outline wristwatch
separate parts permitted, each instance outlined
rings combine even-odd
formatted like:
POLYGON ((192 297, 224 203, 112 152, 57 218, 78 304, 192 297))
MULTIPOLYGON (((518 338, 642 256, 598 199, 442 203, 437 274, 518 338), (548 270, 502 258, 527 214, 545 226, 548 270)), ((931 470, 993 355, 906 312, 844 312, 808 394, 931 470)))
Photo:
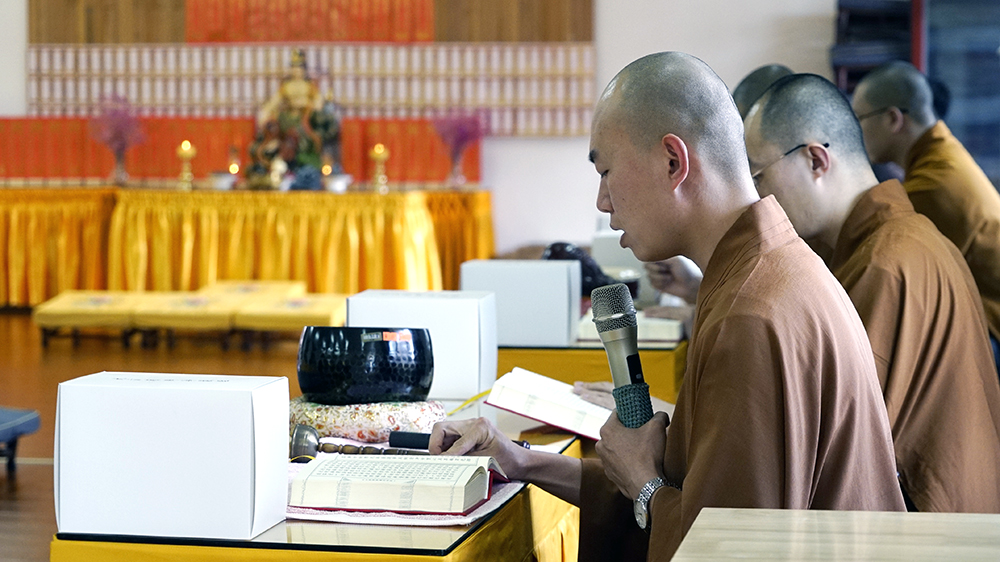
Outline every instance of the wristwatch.
POLYGON ((634 500, 634 516, 639 527, 643 530, 648 532, 651 522, 648 506, 649 501, 656 490, 667 484, 663 478, 657 477, 647 482, 641 489, 638 498, 634 500))

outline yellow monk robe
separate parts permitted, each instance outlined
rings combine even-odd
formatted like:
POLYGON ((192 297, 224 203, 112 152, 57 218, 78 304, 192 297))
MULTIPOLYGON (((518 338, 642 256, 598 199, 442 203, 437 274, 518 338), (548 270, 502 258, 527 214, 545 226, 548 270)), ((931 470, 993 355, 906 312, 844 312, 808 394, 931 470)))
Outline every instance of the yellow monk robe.
POLYGON ((943 121, 939 121, 914 144, 908 155, 904 186, 916 211, 927 216, 943 234, 957 246, 967 262, 979 289, 991 333, 1000 340, 1000 196, 985 174, 964 147, 952 134, 943 121))

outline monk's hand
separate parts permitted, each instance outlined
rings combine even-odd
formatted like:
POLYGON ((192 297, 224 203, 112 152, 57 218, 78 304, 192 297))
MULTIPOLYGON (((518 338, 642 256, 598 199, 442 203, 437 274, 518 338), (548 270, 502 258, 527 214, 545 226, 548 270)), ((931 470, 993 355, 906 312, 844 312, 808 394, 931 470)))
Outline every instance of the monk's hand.
POLYGON ((601 439, 596 445, 596 451, 600 457, 607 477, 618 486, 619 490, 630 500, 636 499, 643 485, 655 477, 663 477, 662 469, 668 420, 667 414, 660 412, 656 413, 649 421, 639 428, 631 429, 624 426, 619 420, 615 410, 600 431, 601 439))
POLYGON ((610 381, 586 382, 574 381, 573 392, 578 395, 586 401, 610 409, 615 409, 615 403, 612 391, 614 387, 610 381))
POLYGON ((524 456, 530 451, 515 443, 501 432, 495 425, 485 418, 477 418, 465 420, 437 422, 432 429, 428 449, 431 455, 451 455, 490 456, 494 458, 509 478, 522 480, 521 468, 524 464, 524 456))
POLYGON ((646 263, 645 266, 651 285, 658 291, 675 295, 690 303, 695 302, 702 278, 702 273, 693 262, 685 258, 678 256, 661 261, 646 263))

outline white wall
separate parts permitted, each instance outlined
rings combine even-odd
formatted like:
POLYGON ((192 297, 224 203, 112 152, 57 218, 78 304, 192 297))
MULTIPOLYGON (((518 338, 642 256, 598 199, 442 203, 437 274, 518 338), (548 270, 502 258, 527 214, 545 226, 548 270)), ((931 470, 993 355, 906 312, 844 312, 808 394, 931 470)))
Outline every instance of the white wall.
MULTIPOLYGON (((834 40, 836 0, 629 0, 595 0, 596 92, 600 91, 621 68, 642 55, 665 50, 679 50, 695 55, 711 65, 731 89, 748 73, 762 64, 782 63, 799 72, 814 72, 831 78, 828 51, 834 40)), ((524 245, 564 241, 588 245, 595 227, 597 213, 595 205, 598 177, 587 159, 589 138, 486 139, 483 148, 482 184, 492 190, 497 252, 506 252, 524 245)))
POLYGON ((491 189, 496 245, 499 254, 527 244, 545 244, 556 241, 565 241, 589 244, 589 240, 596 227, 596 200, 599 177, 588 159, 589 141, 588 137, 551 138, 496 137, 484 139, 481 152, 482 184, 491 189))
POLYGON ((28 37, 27 0, 0 0, 0 37, 3 37, 3 46, 0 50, 0 108, 0 116, 23 116, 27 109, 27 49, 28 37))

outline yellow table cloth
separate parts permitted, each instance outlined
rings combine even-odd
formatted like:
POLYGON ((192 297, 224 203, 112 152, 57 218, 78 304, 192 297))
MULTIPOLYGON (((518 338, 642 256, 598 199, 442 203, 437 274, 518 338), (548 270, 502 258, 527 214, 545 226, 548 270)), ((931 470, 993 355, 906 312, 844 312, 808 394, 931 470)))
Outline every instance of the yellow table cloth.
POLYGON ((192 192, 134 190, 121 192, 111 220, 109 239, 108 288, 134 290, 193 290, 222 279, 304 280, 310 292, 353 294, 368 288, 431 290, 442 288, 441 265, 431 216, 424 192, 334 194, 314 192, 192 192))
POLYGON ((463 262, 475 259, 489 259, 494 257, 494 244, 491 199, 489 191, 449 191, 427 191, 427 206, 433 218, 438 249, 441 260, 443 289, 457 291, 460 287, 460 267, 463 262))
POLYGON ((47 300, 64 290, 75 289, 106 289, 107 247, 108 225, 115 205, 117 189, 108 188, 74 189, 44 188, 40 189, 0 189, 0 306, 34 306, 47 300))

